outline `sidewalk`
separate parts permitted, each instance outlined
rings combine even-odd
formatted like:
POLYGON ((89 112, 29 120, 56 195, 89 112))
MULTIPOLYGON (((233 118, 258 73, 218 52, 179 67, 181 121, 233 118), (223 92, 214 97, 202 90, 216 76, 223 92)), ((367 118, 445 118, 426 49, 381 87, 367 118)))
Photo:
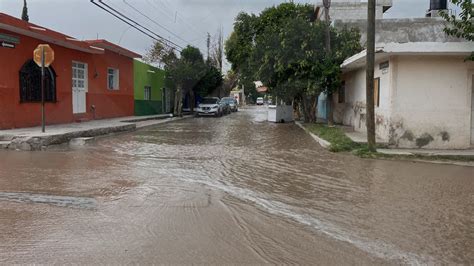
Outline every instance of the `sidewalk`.
POLYGON ((45 146, 61 144, 68 142, 73 139, 78 138, 92 137, 102 135, 118 132, 133 131, 137 129, 182 119, 188 117, 176 118, 172 117, 168 114, 163 115, 122 117, 110 119, 96 120, 86 122, 65 124, 50 125, 46 126, 46 133, 41 133, 41 127, 24 128, 7 130, 0 130, 0 149, 31 150, 41 150, 45 146))
MULTIPOLYGON (((474 149, 460 150, 438 150, 416 149, 406 149, 384 148, 382 149, 377 149, 377 152, 384 154, 391 155, 406 155, 411 156, 415 155, 430 156, 434 157, 437 156, 447 157, 460 156, 474 156, 474 149)), ((347 137, 348 137, 353 141, 357 143, 366 144, 367 142, 367 134, 362 132, 357 132, 353 131, 351 127, 342 127, 347 137)), ((388 146, 388 142, 382 140, 377 137, 377 144, 381 144, 384 146, 388 146)))
MULTIPOLYGON (((344 130, 346 136, 348 137, 354 142, 361 144, 367 144, 367 134, 363 132, 358 132, 354 131, 351 127, 343 126, 337 126, 340 127, 344 130)), ((377 143, 380 144, 384 145, 388 145, 388 142, 384 141, 381 139, 377 137, 376 140, 377 143)))
POLYGON ((459 156, 474 157, 474 149, 462 150, 436 150, 416 149, 377 149, 377 152, 384 154, 393 155, 419 155, 437 157, 435 156, 444 157, 452 157, 459 156))
MULTIPOLYGON (((364 149, 366 142, 366 134, 358 132, 354 132, 352 128, 343 126, 327 127, 324 131, 312 129, 316 131, 314 132, 296 120, 294 123, 303 129, 324 148, 336 152, 344 151, 351 152, 356 155, 363 158, 382 159, 404 159, 434 163, 452 164, 466 166, 474 166, 474 149, 458 150, 438 150, 416 149, 401 149, 379 148, 376 153, 370 153, 364 149), (317 132, 321 133, 324 137, 319 136, 317 132)), ((377 144, 383 144, 388 147, 387 143, 377 140, 377 144)))

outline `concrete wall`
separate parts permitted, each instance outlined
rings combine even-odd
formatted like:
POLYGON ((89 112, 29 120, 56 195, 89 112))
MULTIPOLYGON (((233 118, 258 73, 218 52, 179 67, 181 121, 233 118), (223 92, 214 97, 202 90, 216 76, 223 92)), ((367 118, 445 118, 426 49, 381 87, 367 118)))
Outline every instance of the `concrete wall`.
MULTIPOLYGON (((396 42, 400 43, 413 42, 459 42, 464 40, 446 35, 443 30, 445 26, 445 21, 441 18, 417 18, 413 19, 389 19, 377 20, 376 25, 376 43, 385 43, 396 42)), ((355 27, 359 29, 361 33, 361 43, 365 45, 366 41, 367 21, 366 19, 358 19, 352 20, 344 19, 342 20, 337 20, 333 23, 336 28, 349 27, 355 27)))
MULTIPOLYGON (((474 62, 465 62, 463 56, 411 56, 392 56, 389 60, 389 68, 385 70, 380 70, 379 64, 382 60, 376 63, 375 77, 380 77, 380 106, 375 108, 376 118, 376 132, 378 137, 388 142, 392 147, 409 148, 450 149, 464 149, 470 147, 471 129, 471 111, 472 75, 474 75, 474 62)), ((365 117, 366 112, 365 105, 365 67, 343 75, 346 88, 346 101, 342 104, 337 103, 337 94, 334 99, 336 108, 335 113, 335 120, 346 125, 353 126, 356 131, 366 132, 365 117)))
POLYGON ((393 104, 391 124, 392 128, 390 139, 391 144, 398 147, 409 148, 456 149, 468 148, 470 144, 471 128, 471 89, 472 83, 471 78, 474 71, 474 63, 465 61, 463 56, 399 56, 393 59, 395 69, 392 90, 393 104))
MULTIPOLYGON (((332 0, 331 6, 329 14, 330 14, 331 21, 337 20, 358 19, 367 19, 367 10, 368 6, 367 2, 361 2, 361 0, 332 0)), ((378 0, 376 8, 376 19, 382 19, 385 10, 392 6, 392 0, 378 0)), ((316 3, 316 6, 323 7, 322 0, 321 0, 316 3)), ((322 15, 320 19, 324 20, 324 15, 322 15)))
MULTIPOLYGON (((335 108, 334 114, 336 123, 341 123, 345 125, 349 125, 353 127, 355 131, 366 132, 366 74, 365 69, 357 69, 359 70, 344 74, 343 78, 345 82, 345 103, 338 103, 338 96, 336 93, 333 101, 335 108)), ((392 103, 390 95, 391 77, 391 72, 390 68, 380 69, 379 64, 388 60, 381 60, 376 62, 375 74, 374 77, 380 79, 380 85, 379 106, 375 106, 376 122, 376 133, 379 138, 385 141, 389 140, 390 111, 392 103)))

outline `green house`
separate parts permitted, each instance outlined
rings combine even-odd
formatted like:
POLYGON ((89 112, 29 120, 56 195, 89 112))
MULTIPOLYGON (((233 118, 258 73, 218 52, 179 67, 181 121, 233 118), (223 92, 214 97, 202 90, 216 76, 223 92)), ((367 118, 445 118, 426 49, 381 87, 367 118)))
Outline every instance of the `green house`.
POLYGON ((165 76, 165 71, 150 65, 134 59, 134 88, 135 110, 135 115, 139 116, 161 114, 168 112, 169 107, 165 106, 170 102, 164 99, 168 98, 164 88, 165 76))

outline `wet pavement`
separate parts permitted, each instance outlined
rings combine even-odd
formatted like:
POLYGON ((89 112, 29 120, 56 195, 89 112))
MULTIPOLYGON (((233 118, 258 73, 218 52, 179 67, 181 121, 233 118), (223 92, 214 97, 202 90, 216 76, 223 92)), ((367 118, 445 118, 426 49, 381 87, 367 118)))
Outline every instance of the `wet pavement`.
POLYGON ((85 147, 55 147, 43 152, 0 151, 0 263, 108 263, 112 264, 151 263, 188 264, 192 263, 287 264, 401 264, 432 263, 441 264, 474 264, 474 167, 362 159, 347 155, 330 153, 319 147, 310 136, 294 124, 270 124, 266 122, 264 108, 252 108, 221 118, 201 118, 184 120, 114 136, 100 138, 85 147))

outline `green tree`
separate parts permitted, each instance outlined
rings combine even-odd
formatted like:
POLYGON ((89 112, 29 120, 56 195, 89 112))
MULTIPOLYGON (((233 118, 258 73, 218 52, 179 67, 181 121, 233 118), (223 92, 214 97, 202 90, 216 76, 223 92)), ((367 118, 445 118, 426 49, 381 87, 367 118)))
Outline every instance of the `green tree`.
MULTIPOLYGON (((461 12, 458 18, 455 14, 451 15, 444 11, 440 15, 450 24, 443 30, 449 35, 454 36, 459 38, 463 38, 469 41, 474 41, 474 28, 473 24, 474 16, 474 6, 471 0, 451 0, 451 2, 461 8, 461 12)), ((469 59, 470 60, 474 60, 474 51, 469 59)))
POLYGON ((28 9, 26 0, 24 0, 24 3, 22 11, 22 20, 29 22, 28 9))
POLYGON ((254 14, 240 13, 235 20, 233 33, 225 43, 225 54, 228 61, 232 63, 232 70, 238 75, 238 85, 245 88, 245 96, 249 96, 256 97, 257 93, 255 89, 255 85, 253 84, 254 78, 254 72, 251 66, 251 57, 254 47, 254 39, 256 35, 256 31, 258 19, 254 14))
POLYGON ((179 59, 173 59, 166 63, 165 68, 167 74, 167 78, 176 85, 175 102, 175 115, 181 116, 182 102, 183 96, 189 93, 190 97, 190 108, 192 113, 194 111, 195 95, 195 90, 196 86, 206 72, 206 66, 204 62, 203 56, 198 48, 189 45, 181 51, 179 59))
POLYGON ((262 81, 278 99, 288 102, 294 102, 302 108, 306 123, 316 121, 316 110, 317 98, 321 92, 332 93, 340 87, 340 65, 345 58, 361 50, 359 42, 360 36, 356 30, 330 28, 331 44, 331 52, 328 51, 327 40, 327 23, 318 21, 314 22, 313 6, 290 3, 285 3, 266 9, 258 16, 242 13, 237 16, 234 26, 234 31, 226 43, 226 57, 232 64, 232 68, 238 72, 241 84, 256 80, 262 81))
POLYGON ((210 94, 218 88, 223 84, 223 79, 222 74, 220 70, 214 66, 210 65, 208 65, 206 69, 205 73, 198 82, 195 87, 195 92, 202 97, 208 96, 210 94))

